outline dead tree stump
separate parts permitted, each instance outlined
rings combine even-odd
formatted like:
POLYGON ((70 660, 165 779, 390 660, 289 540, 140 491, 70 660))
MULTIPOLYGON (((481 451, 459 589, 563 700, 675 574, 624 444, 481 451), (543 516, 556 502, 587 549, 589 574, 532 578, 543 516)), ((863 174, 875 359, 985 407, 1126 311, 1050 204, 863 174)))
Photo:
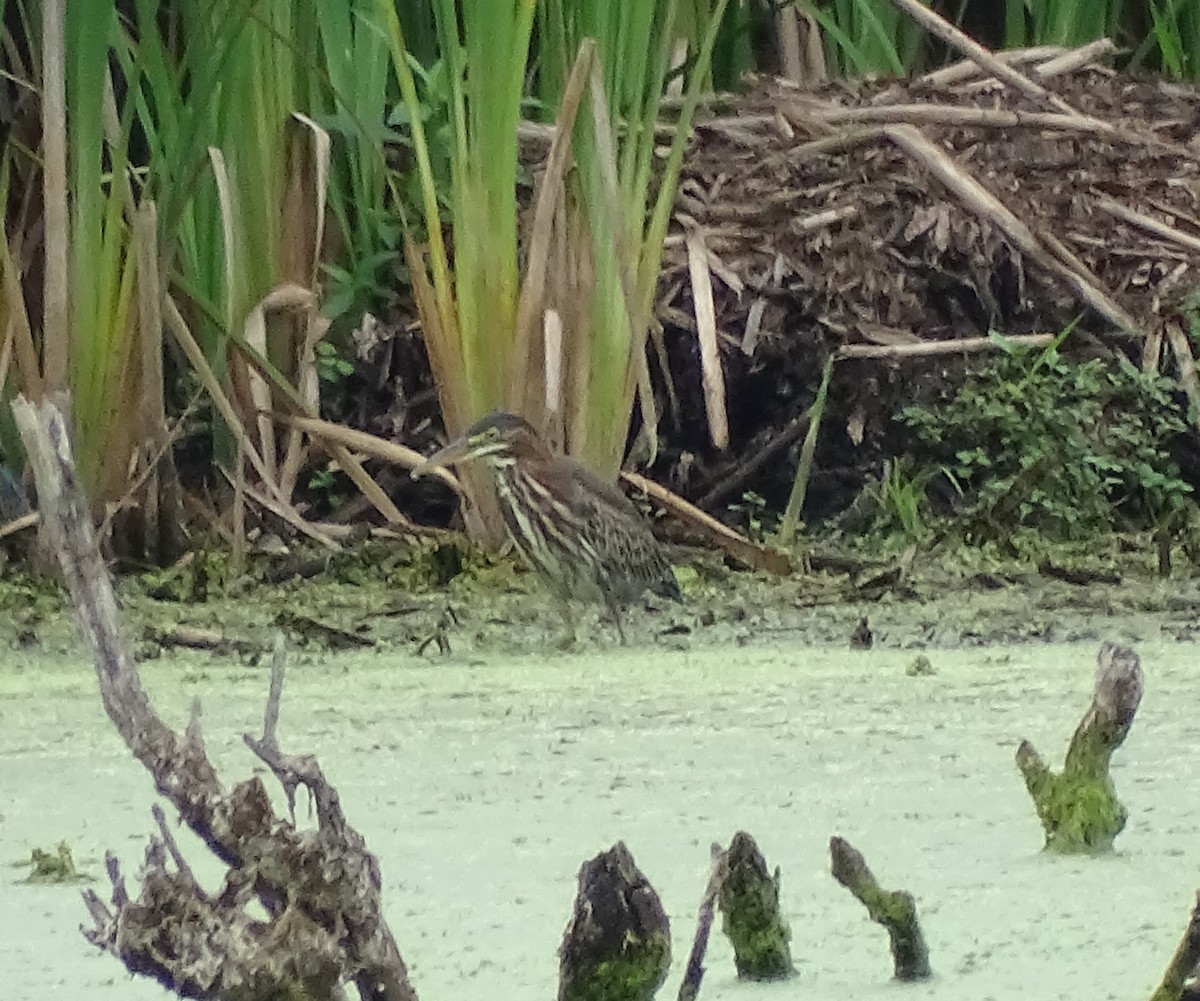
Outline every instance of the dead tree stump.
POLYGON ((779 903, 780 870, 769 875, 765 860, 753 838, 745 832, 737 832, 726 853, 725 870, 720 885, 718 900, 723 919, 723 929, 732 945, 739 978, 759 981, 784 979, 795 973, 789 946, 790 930, 780 914, 779 903))
POLYGON ((887 891, 882 889, 860 853, 844 839, 834 836, 830 841, 831 866, 832 876, 866 906, 869 917, 887 930, 894 964, 894 978, 903 981, 926 980, 931 974, 927 946, 918 920, 914 898, 907 891, 887 891))
POLYGON ((1015 758, 1045 831, 1045 849, 1065 853, 1095 853, 1109 851, 1127 821, 1127 812, 1117 797, 1109 772, 1112 753, 1123 743, 1131 727, 1143 693, 1143 675, 1138 655, 1131 649, 1106 641, 1099 649, 1095 687, 1091 703, 1072 737, 1061 774, 1053 773, 1028 741, 1022 741, 1015 758))
POLYGON ((559 1001, 650 1001, 665 981, 670 963, 670 923, 657 894, 623 842, 619 843, 580 866, 577 897, 560 949, 559 1001))

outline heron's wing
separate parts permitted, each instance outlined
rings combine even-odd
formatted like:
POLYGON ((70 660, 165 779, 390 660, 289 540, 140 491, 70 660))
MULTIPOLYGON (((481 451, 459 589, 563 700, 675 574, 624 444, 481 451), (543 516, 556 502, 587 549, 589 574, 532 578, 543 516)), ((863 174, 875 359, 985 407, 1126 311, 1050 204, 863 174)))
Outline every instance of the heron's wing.
POLYGON ((645 525, 645 517, 617 486, 599 476, 586 466, 570 457, 563 457, 571 482, 572 500, 586 502, 584 498, 591 497, 597 504, 606 506, 614 510, 616 517, 627 517, 634 520, 640 525, 645 525))

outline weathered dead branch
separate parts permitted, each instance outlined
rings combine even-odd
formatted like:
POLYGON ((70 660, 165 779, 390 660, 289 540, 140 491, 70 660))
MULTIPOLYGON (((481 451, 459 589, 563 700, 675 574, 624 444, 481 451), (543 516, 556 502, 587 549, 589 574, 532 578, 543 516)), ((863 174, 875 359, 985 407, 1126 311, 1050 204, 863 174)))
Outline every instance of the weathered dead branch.
POLYGON ((95 926, 84 931, 91 941, 119 957, 132 972, 153 977, 167 988, 188 996, 219 999, 283 995, 335 999, 343 996, 342 982, 353 983, 361 998, 376 1001, 415 1001, 416 995, 382 911, 380 866, 342 812, 337 792, 324 777, 314 757, 282 754, 274 737, 283 675, 282 649, 277 651, 262 738, 246 741, 279 778, 290 799, 304 785, 316 805, 317 829, 305 830, 276 815, 263 782, 257 776, 226 790, 208 759, 196 715, 182 735, 166 725, 153 709, 120 626, 113 585, 97 546, 89 508, 76 479, 67 425, 53 401, 34 406, 20 397, 12 406, 36 479, 43 530, 50 549, 56 553, 84 636, 93 651, 103 706, 132 753, 150 772, 160 793, 179 810, 182 819, 229 868, 221 891, 212 897, 196 884, 159 810, 160 834, 149 842, 138 899, 131 898, 114 856, 106 861, 112 885, 111 909, 92 893, 85 898, 95 926), (256 919, 246 908, 252 901, 266 910, 267 920, 256 919))
POLYGON ((909 892, 883 890, 860 852, 841 837, 832 837, 830 841, 831 871, 835 879, 844 886, 867 908, 870 918, 884 927, 888 933, 893 958, 895 979, 903 981, 925 980, 931 976, 928 951, 917 915, 915 900, 909 892))
POLYGON ((698 911, 696 932, 678 994, 678 1001, 696 1001, 704 976, 704 961, 714 916, 714 912, 721 885, 727 873, 727 855, 718 842, 711 846, 712 865, 708 882, 698 911))
POLYGON ((1162 980, 1149 1001, 1181 1001, 1197 997, 1197 967, 1200 962, 1200 894, 1197 894, 1197 902, 1191 914, 1183 936, 1164 974, 1162 980))

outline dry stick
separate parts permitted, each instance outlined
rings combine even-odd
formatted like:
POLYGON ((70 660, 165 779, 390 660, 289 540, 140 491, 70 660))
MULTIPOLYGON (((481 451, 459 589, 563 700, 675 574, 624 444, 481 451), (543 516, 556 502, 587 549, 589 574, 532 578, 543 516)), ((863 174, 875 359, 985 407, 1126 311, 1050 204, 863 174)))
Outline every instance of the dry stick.
MULTIPOLYGON (((173 300, 168 297, 165 301, 166 310, 164 320, 183 351, 196 374, 199 381, 208 393, 219 413, 235 436, 246 439, 248 433, 217 379, 215 374, 173 300)), ((255 470, 266 485, 278 497, 278 489, 269 475, 263 461, 252 441, 246 440, 246 454, 255 470)))
POLYGON ((740 464, 731 472, 710 488, 697 502, 697 506, 702 509, 710 509, 739 488, 762 467, 774 459, 779 452, 786 448, 798 437, 806 431, 810 421, 810 414, 806 411, 787 422, 777 435, 761 448, 756 448, 747 460, 740 464))
POLYGON ((1060 274, 1092 308, 1122 330, 1141 337, 1142 333, 1135 321, 1104 291, 1090 271, 1053 237, 1043 232, 1041 241, 1030 228, 973 177, 963 172, 943 151, 912 126, 886 126, 884 132, 890 139, 923 164, 976 214, 995 223, 1025 253, 1046 269, 1060 274))
POLYGON ((932 10, 916 0, 890 0, 897 6, 930 32, 967 56, 981 66, 989 70, 1000 79, 1035 99, 1047 102, 1066 114, 1081 117, 1068 103, 1039 84, 1020 73, 976 41, 932 10))
MULTIPOLYGON (((331 551, 341 551, 341 546, 299 515, 295 508, 277 501, 248 484, 242 476, 242 491, 252 500, 286 522, 302 534, 307 536, 331 551)), ((217 466, 222 475, 234 488, 236 497, 238 486, 238 478, 223 466, 217 466)), ((235 511, 234 544, 236 548, 239 531, 244 536, 244 524, 240 529, 237 524, 239 517, 235 511)))
MULTIPOLYGON (((411 471, 423 463, 427 457, 417 451, 366 432, 330 422, 322 419, 293 414, 275 413, 275 419, 287 425, 326 442, 332 448, 338 446, 368 454, 411 471)), ((460 495, 465 491, 461 483, 452 473, 444 469, 436 469, 427 474, 439 480, 460 495)))
POLYGON ((698 913, 696 932, 678 994, 678 1001, 695 1001, 700 989, 705 971, 703 964, 714 918, 714 912, 721 885, 727 871, 727 854, 718 842, 714 842, 711 847, 711 866, 709 878, 698 913))
POLYGON ((756 570, 763 569, 782 577, 791 574, 793 567, 787 554, 755 543, 717 520, 662 485, 631 471, 621 471, 620 479, 645 494, 682 522, 703 536, 713 545, 722 549, 744 565, 756 570))
POLYGON ((23 390, 33 398, 40 398, 43 392, 43 382, 37 349, 34 345, 16 263, 11 253, 7 240, 0 238, 0 276, 3 280, 0 290, 0 298, 9 314, 5 332, 12 329, 18 372, 23 390))
POLYGON ((1117 53, 1117 46, 1108 38, 1101 38, 1035 65, 1032 72, 1042 80, 1073 72, 1096 61, 1117 53))
MULTIPOLYGON (((976 353, 994 349, 1003 346, 999 340, 986 337, 976 337, 930 342, 887 345, 858 344, 844 345, 837 352, 837 358, 878 358, 901 359, 963 353, 976 353)), ((1056 335, 1048 334, 1017 335, 1004 338, 1003 344, 1016 344, 1028 347, 1044 346, 1054 340, 1056 335)))
POLYGON ((722 450, 728 446, 728 419, 726 409, 724 377, 719 352, 711 273, 708 266, 708 257, 702 230, 697 226, 690 226, 686 236, 687 253, 693 300, 700 350, 705 406, 712 445, 722 450))
POLYGON ((1121 129, 1111 123, 1099 119, 1059 113, 964 107, 937 102, 845 108, 833 107, 818 109, 800 104, 795 111, 784 108, 785 114, 793 114, 804 120, 831 123, 876 123, 929 124, 950 127, 982 127, 1008 129, 1021 127, 1079 132, 1115 137, 1123 135, 1121 129))
POLYGON ((1189 409, 1193 415, 1197 428, 1200 429, 1200 379, 1198 379, 1196 364, 1188 338, 1179 324, 1174 321, 1168 321, 1164 324, 1166 337, 1176 359, 1179 371, 1179 379, 1189 400, 1189 409))
MULTIPOLYGON (((971 59, 964 59, 925 74, 918 79, 919 84, 935 87, 944 87, 963 82, 977 75, 980 71, 979 63, 971 59)), ((1022 65, 1039 62, 1044 59, 1057 58, 1067 51, 1062 46, 1044 45, 993 53, 996 58, 1009 65, 1022 65)))
POLYGON ((1151 997, 1150 1001, 1179 1001, 1187 981, 1196 975, 1197 966, 1200 962, 1200 894, 1197 894, 1196 902, 1183 936, 1166 970, 1159 986, 1151 997))
POLYGON ((1192 251, 1200 251, 1200 238, 1187 234, 1148 215, 1140 212, 1107 197, 1099 197, 1095 203, 1099 209, 1124 220, 1147 231, 1176 243, 1192 251))
POLYGON ((234 484, 233 519, 233 539, 232 556, 235 573, 240 574, 244 566, 246 535, 246 512, 245 497, 246 493, 245 456, 245 438, 239 438, 237 444, 234 484))

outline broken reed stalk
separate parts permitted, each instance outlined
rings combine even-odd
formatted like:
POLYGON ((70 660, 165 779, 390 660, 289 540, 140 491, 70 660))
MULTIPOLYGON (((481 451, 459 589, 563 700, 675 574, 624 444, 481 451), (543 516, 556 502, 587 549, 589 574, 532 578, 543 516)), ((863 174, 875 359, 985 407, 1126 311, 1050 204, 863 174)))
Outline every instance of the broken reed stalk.
POLYGON ((866 906, 870 918, 884 927, 888 932, 893 959, 895 979, 903 981, 925 980, 931 976, 928 951, 919 922, 914 898, 907 891, 887 891, 882 889, 859 851, 841 837, 831 837, 830 842, 831 870, 833 877, 866 906))
POLYGON ((827 400, 829 383, 837 354, 831 354, 826 360, 816 398, 808 412, 809 420, 792 489, 780 523, 778 538, 782 547, 787 548, 793 545, 806 495, 813 464, 816 444, 827 400))
POLYGON ((228 868, 221 891, 213 895, 198 885, 164 823, 151 840, 140 872, 141 890, 136 900, 129 895, 117 858, 105 856, 112 889, 111 908, 90 890, 84 897, 94 925, 83 932, 90 942, 120 958, 131 972, 151 977, 180 995, 225 1001, 247 997, 342 998, 342 982, 352 981, 361 998, 376 1001, 417 1001, 404 964, 382 913, 381 874, 361 835, 345 820, 337 790, 327 782, 314 756, 283 755, 273 736, 283 672, 282 647, 277 648, 263 737, 246 741, 279 779, 290 796, 303 785, 315 803, 316 830, 298 830, 293 822, 277 816, 261 778, 251 777, 227 791, 207 757, 196 714, 182 735, 166 725, 153 709, 121 627, 112 581, 100 553, 88 503, 78 483, 62 399, 32 404, 20 396, 12 408, 35 477, 45 539, 57 557, 83 634, 93 653, 103 707, 134 757, 149 771, 160 794, 177 808, 182 819, 228 868))
MULTIPOLYGON (((838 359, 855 358, 875 358, 900 359, 955 354, 968 354, 997 349, 1002 346, 1001 342, 992 337, 978 337, 936 341, 881 345, 875 344, 856 344, 844 345, 837 350, 838 359)), ((1058 335, 1048 334, 1016 335, 1003 338, 1003 345, 1019 345, 1027 347, 1040 347, 1052 343, 1058 335)))
POLYGON ((1072 738, 1061 774, 1053 774, 1030 743, 1023 739, 1016 753, 1016 761, 1045 831, 1045 850, 1067 853, 1096 853, 1108 851, 1126 823, 1127 813, 1117 796, 1109 771, 1112 754, 1123 743, 1131 727, 1143 693, 1143 679, 1139 656, 1131 649, 1107 641, 1100 646, 1093 698, 1072 738))

